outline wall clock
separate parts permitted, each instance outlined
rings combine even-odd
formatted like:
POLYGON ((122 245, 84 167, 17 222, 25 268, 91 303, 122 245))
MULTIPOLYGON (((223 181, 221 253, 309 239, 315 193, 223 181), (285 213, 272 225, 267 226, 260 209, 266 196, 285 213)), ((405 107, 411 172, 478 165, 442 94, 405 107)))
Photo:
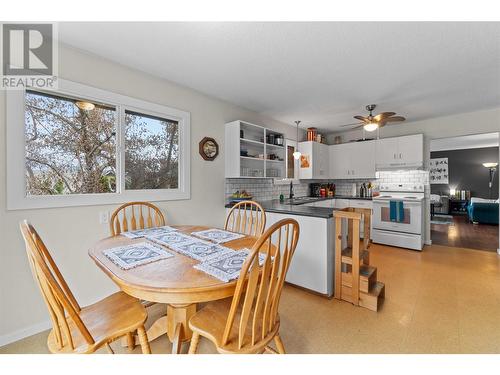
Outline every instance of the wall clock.
POLYGON ((200 141, 199 146, 199 152, 200 154, 204 160, 213 161, 218 155, 219 151, 219 147, 216 141, 212 138, 208 137, 205 137, 200 141))

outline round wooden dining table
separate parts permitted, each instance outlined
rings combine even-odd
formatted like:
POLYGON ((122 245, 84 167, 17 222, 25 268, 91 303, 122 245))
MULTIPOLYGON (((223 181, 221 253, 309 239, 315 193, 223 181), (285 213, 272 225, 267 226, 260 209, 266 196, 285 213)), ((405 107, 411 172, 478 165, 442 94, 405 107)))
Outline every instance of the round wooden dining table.
MULTIPOLYGON (((198 303, 213 301, 229 297, 234 294, 236 280, 231 282, 224 282, 201 271, 194 268, 198 261, 173 251, 174 257, 157 261, 126 270, 121 269, 104 255, 103 251, 112 248, 145 241, 145 238, 132 239, 119 235, 101 240, 88 251, 89 255, 101 270, 113 280, 123 292, 145 301, 167 304, 167 314, 154 322, 147 332, 150 342, 165 333, 173 344, 172 353, 180 353, 183 342, 191 340, 192 333, 188 325, 189 320, 196 311, 198 303)), ((223 246, 236 250, 252 247, 257 238, 252 236, 246 236, 241 238, 224 243, 223 246)), ((172 227, 185 234, 214 228, 202 226, 195 226, 181 225, 172 227)))

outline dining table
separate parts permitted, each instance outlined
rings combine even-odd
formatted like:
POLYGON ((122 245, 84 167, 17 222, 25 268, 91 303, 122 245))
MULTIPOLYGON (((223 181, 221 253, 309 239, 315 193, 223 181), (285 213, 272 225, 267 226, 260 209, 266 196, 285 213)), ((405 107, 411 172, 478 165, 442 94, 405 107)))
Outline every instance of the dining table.
MULTIPOLYGON (((141 242, 148 241, 144 238, 131 239, 123 235, 118 235, 99 240, 88 252, 89 256, 104 273, 124 292, 143 301, 166 304, 166 314, 155 321, 147 331, 148 340, 151 341, 166 333, 172 344, 172 353, 181 353, 182 343, 191 340, 192 333, 188 324, 189 320, 196 312, 198 304, 223 299, 233 296, 237 280, 225 282, 193 267, 200 262, 167 248, 174 256, 167 259, 162 259, 129 269, 122 269, 108 258, 103 252, 109 249, 141 242)), ((246 236, 223 243, 223 246, 233 250, 251 249, 258 237, 246 236)), ((174 229, 184 234, 191 235, 191 233, 216 228, 204 226, 184 225, 171 225, 174 229)))

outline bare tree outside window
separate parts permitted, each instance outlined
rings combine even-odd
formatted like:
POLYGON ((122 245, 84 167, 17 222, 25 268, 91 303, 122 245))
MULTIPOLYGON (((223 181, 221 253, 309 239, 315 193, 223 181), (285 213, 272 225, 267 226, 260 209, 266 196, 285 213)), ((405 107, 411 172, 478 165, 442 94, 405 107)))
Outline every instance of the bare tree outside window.
POLYGON ((25 149, 26 171, 26 191, 28 195, 84 194, 95 193, 111 193, 116 192, 116 112, 114 108, 104 106, 93 103, 83 102, 88 105, 87 109, 82 109, 75 103, 82 103, 72 99, 30 91, 27 90, 25 100, 26 107, 25 116, 25 149))
POLYGON ((171 120, 134 112, 125 111, 125 188, 129 190, 152 189, 178 189, 179 152, 179 139, 178 122, 171 120))

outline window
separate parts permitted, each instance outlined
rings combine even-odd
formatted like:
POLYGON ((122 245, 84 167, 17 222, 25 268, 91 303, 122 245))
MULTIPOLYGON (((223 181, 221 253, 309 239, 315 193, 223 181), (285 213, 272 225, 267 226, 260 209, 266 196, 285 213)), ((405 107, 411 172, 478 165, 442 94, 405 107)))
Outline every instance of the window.
POLYGON ((159 200, 186 199, 190 198, 189 173, 189 148, 190 118, 189 113, 67 81, 59 80, 59 90, 52 92, 41 92, 33 90, 7 92, 7 201, 8 209, 34 208, 119 203, 134 200, 159 200))
POLYGON ((26 195, 82 194, 91 193, 116 193, 116 109, 88 102, 81 102, 71 99, 27 90, 25 97, 26 104, 25 117, 25 149, 26 195), (84 103, 88 104, 93 109, 84 109, 84 103))
POLYGON ((178 122, 166 119, 134 112, 126 110, 125 115, 125 188, 133 190, 138 189, 176 189, 178 185, 178 160, 179 156, 178 133, 178 122))

